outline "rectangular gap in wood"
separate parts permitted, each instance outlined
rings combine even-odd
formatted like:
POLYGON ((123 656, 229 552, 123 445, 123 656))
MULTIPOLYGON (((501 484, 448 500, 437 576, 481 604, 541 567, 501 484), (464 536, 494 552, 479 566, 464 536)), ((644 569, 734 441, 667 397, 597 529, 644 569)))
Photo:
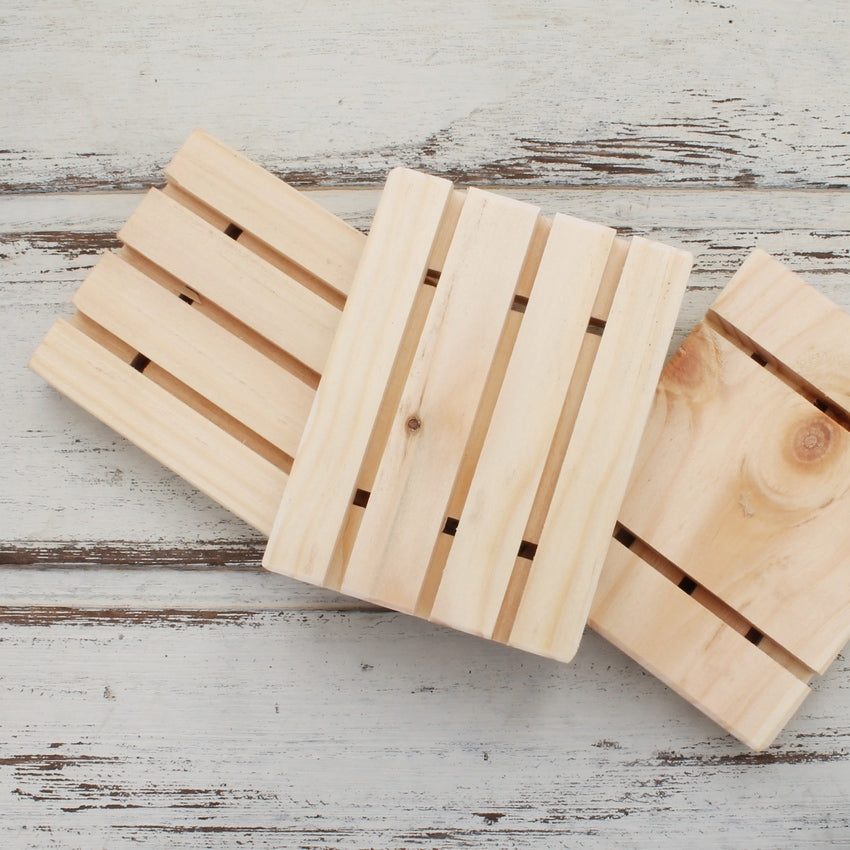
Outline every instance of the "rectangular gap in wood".
POLYGON ((850 431, 850 416, 838 405, 822 393, 819 389, 760 347, 758 343, 736 329, 710 308, 705 317, 706 324, 744 354, 760 365, 844 429, 850 431))
POLYGON ((223 430, 241 442, 247 447, 282 471, 289 473, 294 459, 197 392, 160 367, 141 352, 128 354, 128 346, 104 328, 82 313, 76 313, 70 322, 80 331, 141 374, 223 430))
MULTIPOLYGON (((524 549, 526 553, 531 551, 528 547, 534 547, 535 553, 563 463, 602 336, 586 332, 552 443, 523 537, 523 542, 529 545, 524 549)), ((493 633, 493 639, 502 642, 508 642, 511 631, 529 574, 530 559, 523 551, 521 545, 519 556, 509 582, 493 633)))
MULTIPOLYGON (((539 215, 517 280, 516 291, 499 338, 449 499, 447 510, 448 516, 461 518, 480 456, 519 332, 526 306, 533 295, 533 285, 542 259, 551 225, 548 220, 539 215)), ((431 614, 451 548, 451 540, 436 549, 423 580, 415 611, 417 616, 428 618, 431 614)), ((456 521, 451 531, 443 530, 453 538, 458 527, 456 521)))
POLYGON ((316 372, 260 334, 252 328, 215 304, 203 298, 184 284, 177 278, 128 246, 123 246, 117 253, 122 259, 152 280, 175 294, 183 301, 281 367, 313 389, 317 389, 320 377, 316 372))
POLYGON ((613 537, 628 548, 639 558, 677 586, 720 620, 743 636, 779 664, 806 684, 811 680, 815 672, 782 646, 763 633, 741 614, 692 578, 644 541, 618 522, 613 537))
POLYGON ((264 260, 340 310, 344 307, 345 298, 315 274, 269 246, 221 213, 187 192, 168 182, 161 191, 166 195, 200 218, 212 225, 264 260))

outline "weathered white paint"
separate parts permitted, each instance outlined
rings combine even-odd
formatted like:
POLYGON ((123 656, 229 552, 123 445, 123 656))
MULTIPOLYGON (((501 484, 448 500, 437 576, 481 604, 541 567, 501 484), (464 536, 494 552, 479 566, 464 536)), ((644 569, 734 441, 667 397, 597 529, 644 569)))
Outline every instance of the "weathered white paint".
POLYGON ((702 184, 776 186, 848 186, 845 107, 850 97, 850 59, 846 48, 850 10, 844 0, 823 0, 805 7, 794 1, 612 0, 501 0, 486 4, 439 2, 252 0, 240 3, 203 2, 120 4, 107 0, 6 1, 2 11, 3 108, 0 118, 0 185, 38 190, 136 186, 158 180, 163 165, 194 126, 201 125, 272 168, 309 183, 378 182, 389 166, 402 163, 444 173, 466 172, 480 181, 610 185, 702 184))
MULTIPOLYGON (((490 846, 675 848, 840 846, 850 827, 847 784, 847 718, 846 663, 839 662, 774 749, 760 756, 748 754, 600 639, 589 634, 573 666, 557 664, 391 613, 296 611, 225 614, 214 620, 172 611, 152 617, 115 609, 97 614, 5 613, 0 655, 3 726, 0 735, 0 842, 9 847, 144 847, 281 846, 333 847, 490 846)), ((177 579, 189 591, 190 576, 177 579)))
POLYGON ((588 632, 574 666, 557 665, 260 571, 260 537, 27 373, 24 362, 55 316, 70 313, 70 296, 141 196, 136 190, 162 181, 161 169, 194 125, 202 125, 257 160, 317 191, 315 197, 358 227, 367 228, 385 170, 401 163, 504 190, 553 212, 566 211, 691 249, 697 260, 677 330, 679 341, 753 246, 778 255, 841 305, 850 309, 850 55, 847 50, 850 8, 843 0, 754 2, 700 0, 499 2, 487 4, 363 2, 126 3, 9 0, 0 11, 0 68, 4 80, 0 127, 0 388, 0 846, 13 848, 214 847, 498 847, 766 848, 848 846, 850 837, 850 665, 840 657, 772 749, 753 756, 597 636, 588 632))

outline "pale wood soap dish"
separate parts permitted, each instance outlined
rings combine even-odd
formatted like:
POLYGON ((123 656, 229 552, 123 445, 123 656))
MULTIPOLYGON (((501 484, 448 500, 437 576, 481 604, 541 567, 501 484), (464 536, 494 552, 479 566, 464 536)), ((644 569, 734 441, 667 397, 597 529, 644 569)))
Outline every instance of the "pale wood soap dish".
POLYGON ((536 207, 483 191, 456 192, 448 181, 401 169, 392 172, 384 189, 296 457, 264 559, 267 568, 472 633, 566 661, 572 658, 578 645, 679 308, 692 260, 685 252, 641 239, 619 240, 611 229, 559 214, 547 221, 536 207))
POLYGON ((55 324, 32 358, 31 366, 54 386, 267 535, 282 507, 266 562, 283 571, 565 660, 575 648, 600 561, 607 554, 588 623, 754 749, 770 743, 808 692, 807 680, 825 668, 850 634, 850 560, 847 555, 849 316, 765 254, 754 253, 662 374, 622 508, 622 494, 674 318, 689 259, 679 252, 560 215, 548 222, 532 207, 402 170, 391 177, 369 239, 208 135, 196 131, 167 168, 168 186, 150 193, 119 234, 126 247, 100 261, 74 298, 79 313, 55 324))

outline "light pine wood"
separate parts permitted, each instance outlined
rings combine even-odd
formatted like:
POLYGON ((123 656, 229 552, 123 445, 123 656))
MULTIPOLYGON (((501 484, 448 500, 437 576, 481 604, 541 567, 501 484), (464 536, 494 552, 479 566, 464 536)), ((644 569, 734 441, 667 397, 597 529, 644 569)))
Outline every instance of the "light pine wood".
POLYGON ((614 238, 614 230, 556 214, 529 301, 463 510, 464 522, 459 525, 431 613, 431 619, 487 637, 492 636, 558 422, 614 238))
POLYGON ((469 190, 434 298, 394 419, 364 518, 341 587, 345 593, 413 613, 436 544, 445 523, 451 493, 504 325, 508 316, 539 213, 535 207, 475 190, 469 190))
POLYGON ((606 641, 588 632, 572 665, 560 665, 391 613, 376 613, 320 588, 257 571, 263 543, 250 527, 21 367, 103 250, 194 125, 201 124, 363 231, 368 229, 386 169, 404 163, 533 202, 686 248, 698 256, 674 336, 678 346, 755 245, 764 248, 846 310, 850 305, 847 3, 832 0, 807 8, 792 0, 767 4, 564 0, 477 5, 374 3, 281 4, 262 0, 168 4, 10 0, 3 12, 4 103, 0 149, 0 290, 4 357, 0 358, 0 523, 2 546, 0 845, 17 850, 85 847, 140 850, 327 845, 346 849, 463 846, 657 850, 802 847, 834 850, 850 843, 850 699, 848 658, 840 656, 774 744, 755 755, 606 641), (423 37, 425 20, 438 28, 439 39, 423 37))
MULTIPOLYGON (((298 453, 264 562, 271 569, 334 587, 354 596, 567 660, 577 647, 668 341, 691 264, 687 253, 638 239, 613 245, 614 231, 576 221, 567 256, 558 253, 567 217, 556 227, 539 219, 538 210, 471 189, 467 193, 439 280, 432 302, 411 300, 394 322, 408 330, 380 354, 386 362, 374 387, 365 382, 362 361, 372 365, 375 333, 370 322, 352 331, 343 345, 337 336, 332 354, 343 366, 322 378, 316 406, 298 453), (554 590, 537 581, 535 606, 524 611, 526 619, 543 609, 561 633, 528 636, 521 621, 515 643, 510 624, 524 601, 524 549, 538 544, 521 536, 527 525, 541 524, 552 492, 558 501, 551 524, 589 525, 584 541, 558 537, 556 547, 542 539, 544 568, 557 547, 571 562, 569 581, 554 590), (602 357, 588 344, 575 373, 587 327, 603 335, 602 357), (489 439, 495 446, 484 453, 484 476, 468 515, 466 502, 489 439), (482 550, 504 529, 499 565, 482 550), (452 551, 456 532, 482 549, 452 551), (382 409, 366 418, 359 414, 366 394, 366 410, 382 394, 382 409), (573 269, 584 285, 572 291, 563 268, 573 269), (552 358, 566 359, 560 372, 547 381, 552 358), (558 470, 564 455, 576 469, 588 458, 586 469, 558 470), (486 632, 480 624, 482 599, 488 607, 486 632), (556 256, 541 268, 550 239, 556 256), (514 499, 516 486, 522 487, 523 512, 514 499), (455 604, 451 619, 439 613, 446 604, 455 604), (529 451, 537 458, 536 467, 526 470, 529 451), (371 428, 363 448, 361 421, 371 428), (450 583, 442 590, 448 562, 450 583), (573 331, 565 336, 564 315, 573 331), (633 358, 635 346, 647 356, 633 358), (462 584, 472 574, 473 589, 462 584), (517 474, 529 478, 514 486, 517 474)), ((382 252, 392 269, 399 241, 373 228, 367 241, 368 277, 359 266, 357 278, 380 279, 382 252)), ((431 238, 431 254, 444 253, 446 237, 431 238)), ((349 302, 343 315, 372 321, 349 302)), ((419 260, 412 275, 394 272, 402 280, 424 274, 419 260)))
POLYGON ((661 368, 691 265, 691 257, 684 252, 635 238, 630 246, 605 329, 581 405, 510 636, 510 644, 567 661, 574 656, 581 633, 576 624, 585 621, 619 506, 622 500, 661 368))
POLYGON ((358 476, 416 295, 425 277, 428 262, 452 189, 451 183, 404 169, 395 169, 388 178, 351 291, 295 462, 263 562, 266 568, 320 584, 327 574, 355 489, 358 476))
POLYGON ((214 304, 317 373, 321 373, 339 320, 340 311, 291 277, 159 191, 151 190, 120 230, 118 236, 123 243, 181 282, 189 295, 214 304))
POLYGON ((30 360, 30 368, 88 411, 262 532, 268 533, 287 475, 236 439, 178 400, 66 322, 58 320, 30 360))
POLYGON ((166 175, 170 183, 227 217, 231 222, 271 247, 274 251, 311 273, 339 293, 346 294, 351 283, 351 269, 359 258, 363 243, 362 235, 318 204, 203 131, 195 130, 166 168, 166 175))
POLYGON ((73 303, 83 314, 156 363, 162 368, 289 455, 294 457, 314 396, 313 389, 113 254, 106 254, 74 296, 73 303), (269 394, 282 400, 278 406, 268 404, 269 394))
MULTIPOLYGON (((698 326, 668 366, 647 429, 629 492, 620 513, 621 523, 815 671, 823 672, 850 637, 850 531, 846 519, 850 514, 850 437, 846 430, 704 323, 698 326), (711 480, 711 488, 697 484, 711 480)), ((747 285, 767 301, 774 296, 753 278, 747 285)))
POLYGON ((719 298, 712 304, 711 315, 720 321, 726 330, 746 347, 754 345, 797 385, 805 385, 805 391, 835 406, 846 416, 850 416, 850 315, 804 281, 791 270, 763 251, 755 251, 748 258, 719 298))
POLYGON ((807 685, 646 563, 615 540, 611 544, 590 614, 589 624, 613 644, 641 662, 644 667, 751 748, 761 750, 768 746, 798 708, 809 692, 807 685))

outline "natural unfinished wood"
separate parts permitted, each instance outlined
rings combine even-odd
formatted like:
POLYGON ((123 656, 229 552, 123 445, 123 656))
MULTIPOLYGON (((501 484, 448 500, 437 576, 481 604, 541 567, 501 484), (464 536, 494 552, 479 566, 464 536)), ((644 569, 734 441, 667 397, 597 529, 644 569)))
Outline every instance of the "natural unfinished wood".
POLYGON ((448 181, 430 178, 409 170, 397 169, 389 176, 362 257, 314 405, 309 424, 293 466, 292 486, 285 492, 264 561, 266 567, 320 584, 324 582, 357 484, 357 480, 416 295, 427 273, 427 265, 452 188, 448 181))
POLYGON ((663 372, 620 517, 620 538, 632 552, 615 542, 591 616, 592 625, 737 736, 757 749, 768 745, 781 730, 815 673, 823 672, 850 637, 850 437, 841 401, 841 392, 850 317, 763 252, 756 252, 743 266, 663 372), (647 627, 647 614, 669 611, 654 627, 647 627))
POLYGON ((82 407, 181 475, 260 531, 270 528, 274 510, 286 483, 287 475, 254 451, 111 353, 88 336, 62 320, 58 320, 34 354, 30 366, 39 374, 82 407))
POLYGON ((635 237, 630 247, 598 352, 588 382, 511 633, 511 644, 569 660, 577 649, 579 636, 574 623, 585 621, 613 527, 612 519, 619 510, 672 331, 691 265, 689 254, 635 237))
POLYGON ((365 237, 299 193, 201 131, 195 131, 168 170, 179 182, 149 192, 118 234, 124 245, 119 255, 105 254, 73 299, 78 311, 69 327, 60 322, 31 359, 32 369, 162 462, 268 535, 277 500, 299 443, 341 312, 327 287, 339 285, 347 289, 365 237), (150 408, 153 399, 170 413, 155 415, 150 408), (174 438, 175 422, 188 429, 182 439, 174 438), (70 355, 59 367, 57 343, 70 355), (128 388, 116 394, 113 384, 124 380, 128 388), (349 270, 340 283, 339 263, 349 270), (256 484, 249 481, 254 467, 258 468, 256 484), (181 450, 183 439, 191 442, 191 450, 181 450), (270 405, 269 393, 279 401, 270 405))
POLYGON ((341 589, 345 593, 488 637, 506 635, 507 643, 566 661, 575 654, 690 268, 689 254, 640 239, 615 244, 613 230, 561 217, 553 223, 541 220, 538 208, 472 189, 441 229, 450 243, 439 277, 424 262, 434 248, 448 191, 443 181, 403 172, 409 184, 444 192, 425 228, 416 197, 405 197, 398 172, 385 189, 281 507, 263 564, 272 570, 341 589), (586 333, 603 334, 602 346, 583 361, 578 384, 572 380, 586 333), (415 290, 430 284, 437 288, 424 320, 414 317, 415 290), (541 557, 541 566, 527 589, 512 575, 527 572, 522 559, 541 557), (534 506, 543 517, 541 541, 523 539, 534 506), (392 290, 394 313, 383 314, 392 290), (553 498, 536 500, 541 487, 553 498), (558 453, 555 464, 548 463, 553 445, 558 453), (564 358, 554 371, 551 358, 564 358))
MULTIPOLYGON (((632 544, 627 554, 619 541, 612 543, 610 563, 603 569, 600 589, 591 611, 590 623, 742 740, 757 748, 767 745, 808 691, 805 684, 815 672, 813 655, 808 665, 796 657, 807 653, 788 639, 782 627, 801 614, 796 609, 804 593, 822 594, 821 603, 834 606, 835 615, 810 618, 797 632, 816 646, 841 618, 839 601, 843 591, 827 594, 824 589, 841 576, 823 562, 821 578, 782 591, 754 601, 749 607, 738 604, 725 588, 736 584, 721 572, 706 571, 704 585, 699 583, 675 561, 663 554, 665 547, 657 542, 648 546, 640 536, 632 542, 625 513, 621 514, 621 539, 632 544), (772 628, 761 631, 752 623, 757 607, 766 603, 785 605, 772 628), (647 628, 647 612, 657 609, 670 611, 670 621, 657 620, 657 629, 647 628)), ((843 313, 764 254, 758 253, 748 261, 712 310, 700 332, 711 339, 709 362, 724 361, 729 379, 733 400, 725 400, 732 410, 736 392, 749 398, 747 410, 772 407, 786 400, 790 416, 821 415, 817 431, 839 426, 843 408, 839 399, 841 358, 835 358, 837 375, 827 367, 831 360, 818 349, 841 346, 843 313), (786 303, 792 303, 800 326, 832 329, 814 340, 810 331, 791 328, 786 303), (828 400, 826 413, 818 411, 811 402, 828 400), (767 364, 763 367, 747 356, 752 349, 767 364), (783 320, 774 319, 773 309, 783 320)), ((224 504, 239 513, 262 530, 268 531, 275 505, 245 507, 246 489, 228 451, 197 452, 180 450, 165 458, 161 444, 126 428, 119 411, 101 410, 85 397, 95 391, 99 379, 83 357, 63 354, 61 358, 45 346, 34 360, 34 365, 55 382, 74 383, 69 374, 81 368, 93 381, 84 392, 72 389, 68 393, 155 455, 161 457, 224 504), (212 486, 203 475, 217 479, 212 486)), ((86 346, 97 340, 95 351, 122 374, 131 373, 131 381, 154 387, 152 396, 167 398, 181 412, 188 406, 218 440, 228 431, 215 422, 233 427, 222 412, 203 407, 203 396, 190 396, 187 388, 152 363, 142 375, 126 366, 136 350, 80 313, 73 321, 83 332, 86 346)), ((566 456, 582 405, 582 397, 597 359, 597 350, 606 337, 585 333, 575 369, 576 386, 569 389, 551 451, 566 456)), ((617 286, 629 256, 628 242, 614 240, 592 311, 595 322, 614 321, 608 312, 622 285, 617 286)), ((493 636, 509 641, 513 613, 519 606, 532 561, 524 556, 516 559, 493 636)), ((442 270, 465 197, 458 193, 451 193, 426 266, 442 270)), ((534 502, 523 537, 530 544, 538 543, 545 521, 545 510, 559 481, 552 471, 551 454, 534 502)), ((356 505, 350 508, 342 553, 335 552, 339 571, 329 584, 337 587, 344 577, 344 568, 365 511, 356 505)), ((504 386, 508 386, 511 358, 521 354, 522 327, 536 306, 532 297, 522 314, 512 311, 505 326, 517 329, 506 359, 504 386)), ((706 354, 705 347, 694 344, 696 333, 686 348, 692 355, 684 367, 681 351, 667 368, 662 387, 675 363, 680 376, 707 371, 693 364, 706 354)), ((422 285, 409 326, 421 330, 432 306, 435 288, 422 285)), ((179 290, 179 278, 159 275, 159 268, 138 261, 132 273, 140 273, 140 267, 157 278, 156 284, 165 298, 179 290)), ((680 504, 710 504, 714 488, 703 487, 684 492, 666 508, 672 514, 680 504)), ((459 524, 457 537, 440 534, 433 560, 447 562, 464 529, 459 524)), ((156 434, 169 444, 169 428, 175 420, 170 416, 141 423, 147 435, 156 434)), ((271 476, 276 481, 256 498, 277 500, 286 480, 285 471, 280 469, 271 476)), ((812 547, 823 553, 823 537, 817 537, 816 520, 786 529, 789 534, 811 531, 812 547)), ((706 404, 716 381, 683 381, 706 404)), ((722 415, 705 431, 714 439, 734 418, 722 415)), ((397 362, 389 379, 392 398, 401 398, 403 381, 398 387, 397 362)), ((827 664, 838 643, 845 639, 840 629, 831 636, 831 650, 820 655, 827 664)), ((112 402, 132 412, 136 393, 127 393, 112 402)), ((840 463, 835 465, 833 478, 826 477, 819 486, 828 488, 842 479, 840 463)), ((842 431, 830 432, 842 458, 847 437, 842 431)), ((410 344, 407 353, 399 359, 407 372, 416 349, 410 344)), ((258 447, 241 445, 261 461, 260 468, 269 468, 258 447)), ((544 264, 541 259, 538 279, 528 292, 540 294, 544 264)), ((817 490, 810 476, 797 488, 797 492, 817 490)), ((659 443, 658 451, 664 459, 676 453, 659 443)), ((740 449, 740 441, 732 437, 730 453, 740 449)), ((218 317, 214 303, 204 300, 204 306, 218 317)), ((364 463, 376 474, 376 461, 367 459, 364 463)), ((817 564, 812 563, 804 578, 811 579, 817 564)), ((801 443, 818 449, 818 441, 805 440, 801 443)), ((642 446, 653 440, 651 425, 642 446)), ((750 526, 744 525, 739 535, 744 539, 750 526)), ((175 307, 191 310, 175 298, 175 307)), ((842 543, 840 537, 834 548, 838 556, 842 543)), ((208 320, 202 309, 196 318, 208 320)), ((682 442, 687 450, 692 435, 682 442)), ((663 392, 656 398, 655 415, 663 392)), ((528 278, 528 263, 521 277, 528 278)), ((783 575, 771 577, 781 584, 783 575)), ((706 468, 715 473, 710 459, 706 468)))
POLYGON ((269 247, 280 257, 306 271, 340 294, 346 294, 351 284, 351 268, 358 260, 364 243, 361 234, 312 200, 202 131, 195 131, 165 170, 170 184, 190 194, 269 247))
POLYGON ((469 521, 458 526, 432 611, 433 620, 449 625, 463 624, 466 630, 482 636, 492 636, 516 562, 517 538, 521 540, 541 479, 587 329, 587 322, 614 239, 614 230, 562 215, 555 216, 534 286, 534 298, 529 301, 474 475, 463 513, 469 521))
POLYGON ((471 189, 456 228, 447 259, 394 418, 365 514, 342 581, 342 592, 413 613, 437 541, 445 526, 451 490, 473 426, 486 381, 509 312, 538 215, 536 208, 471 189))
POLYGON ((230 332, 113 254, 106 254, 74 296, 73 303, 80 312, 150 359, 167 372, 243 423, 247 427, 291 456, 295 454, 314 396, 312 388, 230 332), (286 401, 280 405, 268 405, 268 392, 286 401))
POLYGON ((589 620, 591 626, 623 651, 641 661, 644 667, 753 749, 760 750, 769 745, 809 693, 807 685, 668 579, 616 540, 611 545, 595 596, 589 620))

